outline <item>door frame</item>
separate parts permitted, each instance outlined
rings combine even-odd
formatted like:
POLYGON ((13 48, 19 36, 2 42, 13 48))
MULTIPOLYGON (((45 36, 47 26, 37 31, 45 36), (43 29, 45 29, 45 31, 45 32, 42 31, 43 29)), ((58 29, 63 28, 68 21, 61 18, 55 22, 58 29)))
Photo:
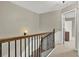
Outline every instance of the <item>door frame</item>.
POLYGON ((62 19, 61 24, 62 22, 62 43, 64 44, 65 39, 64 38, 64 26, 65 18, 65 14, 66 14, 73 11, 75 12, 75 50, 77 50, 77 8, 73 8, 75 9, 72 9, 68 11, 62 13, 61 15, 62 19))

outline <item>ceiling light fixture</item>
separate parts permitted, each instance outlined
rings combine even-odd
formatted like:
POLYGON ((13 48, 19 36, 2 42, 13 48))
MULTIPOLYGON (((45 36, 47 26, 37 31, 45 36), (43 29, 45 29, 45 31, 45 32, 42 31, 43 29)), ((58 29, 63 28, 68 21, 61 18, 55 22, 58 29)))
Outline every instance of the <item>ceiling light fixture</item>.
POLYGON ((65 3, 65 1, 62 1, 62 3, 65 3))

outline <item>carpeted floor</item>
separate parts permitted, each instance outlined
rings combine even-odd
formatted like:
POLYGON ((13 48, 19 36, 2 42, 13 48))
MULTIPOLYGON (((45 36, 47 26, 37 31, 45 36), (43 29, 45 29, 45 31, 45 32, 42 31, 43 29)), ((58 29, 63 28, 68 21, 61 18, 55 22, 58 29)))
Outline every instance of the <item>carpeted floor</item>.
POLYGON ((66 47, 63 45, 59 44, 58 46, 57 44, 55 48, 49 56, 50 57, 77 57, 77 51, 76 51, 73 49, 66 47))

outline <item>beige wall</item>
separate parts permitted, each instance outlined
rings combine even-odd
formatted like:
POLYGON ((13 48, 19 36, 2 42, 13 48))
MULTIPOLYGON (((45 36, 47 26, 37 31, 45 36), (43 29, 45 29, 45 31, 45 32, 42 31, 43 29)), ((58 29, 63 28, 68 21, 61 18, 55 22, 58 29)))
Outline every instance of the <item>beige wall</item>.
POLYGON ((51 31, 55 28, 56 31, 55 36, 55 44, 58 44, 62 42, 61 29, 62 29, 61 24, 61 11, 59 10, 55 11, 42 14, 40 14, 40 30, 43 31, 47 31, 45 32, 50 31, 51 31), (59 38, 60 38, 60 39, 59 40, 59 38))
POLYGON ((24 29, 27 29, 29 33, 30 31, 31 33, 34 32, 32 33, 36 32, 41 31, 39 32, 44 31, 50 31, 51 30, 52 31, 54 27, 56 30, 57 31, 61 30, 61 13, 62 13, 69 10, 74 8, 76 5, 72 5, 67 7, 63 9, 62 10, 62 11, 59 10, 46 13, 38 15, 39 14, 34 13, 23 8, 13 4, 9 2, 0 2, 0 36, 4 36, 15 35, 19 35, 17 34, 21 35, 24 33, 22 33, 24 29))
POLYGON ((32 12, 20 7, 9 2, 1 2, 0 0, 0 37, 5 36, 10 36, 19 35, 23 35, 23 31, 26 29, 27 29, 29 33, 33 33, 38 32, 39 26, 39 15, 35 13, 32 12))
POLYGON ((40 24, 41 31, 52 31, 54 27, 56 30, 56 31, 61 30, 61 20, 60 22, 61 18, 61 14, 60 11, 61 13, 60 9, 58 12, 58 10, 56 11, 50 12, 42 14, 40 14, 40 22, 41 26, 40 24))

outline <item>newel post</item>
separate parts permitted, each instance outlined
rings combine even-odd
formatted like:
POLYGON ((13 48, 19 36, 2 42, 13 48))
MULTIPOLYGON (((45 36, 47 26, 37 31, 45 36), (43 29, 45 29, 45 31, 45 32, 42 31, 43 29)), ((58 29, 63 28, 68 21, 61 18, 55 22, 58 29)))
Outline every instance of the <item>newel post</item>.
POLYGON ((55 29, 53 29, 53 48, 55 48, 55 29))

